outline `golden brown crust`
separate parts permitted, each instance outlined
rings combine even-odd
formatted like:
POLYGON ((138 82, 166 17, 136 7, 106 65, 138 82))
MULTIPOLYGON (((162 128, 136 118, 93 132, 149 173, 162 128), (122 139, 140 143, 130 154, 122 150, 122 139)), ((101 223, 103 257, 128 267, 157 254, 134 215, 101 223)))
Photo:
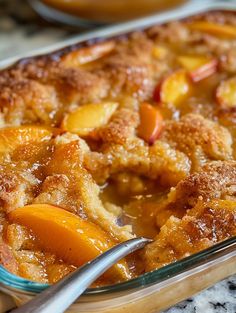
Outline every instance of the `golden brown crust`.
POLYGON ((135 132, 137 127, 139 123, 139 113, 132 110, 124 108, 123 108, 119 110, 112 116, 112 117, 110 121, 106 125, 97 130, 97 135, 103 142, 110 143, 115 143, 120 144, 125 143, 128 138, 131 138, 135 136, 135 132))
POLYGON ((168 195, 167 199, 160 204, 157 214, 157 224, 159 227, 163 225, 163 215, 164 217, 164 223, 170 216, 183 217, 187 210, 192 208, 196 205, 198 201, 210 201, 214 199, 219 199, 223 200, 227 199, 236 200, 236 161, 216 161, 204 165, 201 170, 190 175, 186 178, 180 181, 175 188, 172 188, 168 195))
MULTIPOLYGON (((155 26, 146 31, 139 31, 107 41, 80 44, 49 55, 23 60, 12 67, 0 72, 0 127, 26 124, 46 125, 51 136, 25 144, 24 138, 14 132, 0 137, 1 162, 0 169, 0 221, 2 233, 0 238, 0 263, 23 277, 43 282, 55 282, 75 268, 43 250, 29 229, 10 222, 5 213, 30 203, 47 203, 58 206, 94 223, 110 234, 119 242, 133 237, 132 226, 136 235, 153 236, 157 235, 156 240, 145 253, 146 270, 154 269, 210 246, 235 234, 236 166, 234 159, 236 148, 235 107, 233 102, 230 108, 220 108, 215 95, 221 80, 230 78, 236 67, 234 59, 236 42, 232 28, 221 29, 219 24, 216 28, 221 34, 214 34, 214 29, 192 30, 188 20, 155 26), (191 55, 197 64, 206 57, 206 68, 201 66, 193 71, 179 61, 191 55), (153 109, 147 114, 149 123, 142 123, 140 106, 144 101, 153 109), (183 86, 177 75, 168 75, 180 70, 185 78, 183 86), (139 137, 138 127, 145 129, 145 141, 139 137), (167 84, 159 83, 173 76, 177 81, 169 79, 167 84), (192 72, 201 80, 196 83, 192 72), (86 111, 89 103, 94 110, 86 111), (63 128, 58 131, 48 126, 63 128)), ((203 16, 207 21, 236 25, 236 16, 231 14, 216 13, 203 16)))
POLYGON ((150 96, 153 89, 152 79, 149 66, 145 63, 143 61, 137 60, 137 57, 132 55, 119 54, 111 57, 107 60, 101 73, 101 75, 106 75, 111 83, 112 87, 112 93, 117 94, 122 91, 125 93, 131 93, 135 96, 144 99, 150 96))
POLYGON ((182 23, 179 21, 175 21, 169 23, 163 27, 163 25, 157 25, 152 27, 148 30, 148 34, 152 37, 157 38, 162 41, 169 42, 174 42, 174 43, 179 40, 180 41, 187 41, 191 40, 191 36, 189 36, 189 31, 186 25, 182 23))
POLYGON ((161 139, 168 142, 172 147, 185 153, 191 158, 193 169, 197 170, 203 164, 210 160, 228 160, 232 158, 232 139, 228 130, 220 125, 197 114, 187 114, 178 121, 167 121, 164 130, 162 134, 161 139))
POLYGON ((132 94, 132 96, 136 97, 140 100, 143 100, 151 96, 154 85, 154 77, 159 76, 161 71, 155 74, 153 66, 150 61, 150 56, 153 46, 153 42, 142 32, 132 33, 129 39, 125 38, 121 38, 117 43, 116 48, 111 55, 105 58, 104 59, 100 67, 94 72, 98 72, 102 77, 106 77, 109 82, 111 88, 110 93, 111 96, 117 96, 121 91, 125 94, 132 94))
POLYGON ((7 270, 17 275, 18 265, 15 259, 12 251, 8 245, 0 238, 0 264, 4 266, 7 270))
POLYGON ((6 124, 14 125, 18 125, 30 123, 38 123, 49 124, 49 125, 54 123, 55 114, 58 109, 60 105, 57 98, 57 95, 54 88, 49 85, 45 86, 36 81, 25 79, 10 79, 3 80, 0 84, 0 108, 4 115, 6 124))
POLYGON ((64 68, 60 66, 58 67, 53 67, 49 72, 47 77, 46 82, 55 86, 59 95, 61 101, 67 106, 71 104, 80 104, 94 102, 98 102, 98 99, 101 99, 107 96, 108 92, 108 85, 105 79, 97 75, 84 70, 79 68, 64 68))
POLYGON ((209 202, 200 202, 181 219, 171 216, 162 228, 155 241, 146 248, 145 258, 147 271, 155 269, 173 262, 209 247, 216 243, 236 235, 236 202, 228 200, 213 200, 209 202))
POLYGON ((157 207, 156 220, 158 227, 161 227, 167 220, 171 216, 182 218, 188 209, 194 208, 198 201, 202 201, 206 202, 215 199, 219 199, 223 200, 228 199, 236 200, 236 161, 216 161, 204 165, 199 172, 195 172, 179 182, 176 187, 171 189, 166 200, 162 201, 157 207))
POLYGON ((30 173, 26 171, 17 171, 9 168, 5 166, 0 166, 0 204, 2 209, 7 213, 8 213, 18 207, 24 206, 33 200, 35 188, 37 184, 36 178, 30 173))
POLYGON ((147 177, 151 179, 158 180, 160 184, 171 186, 176 185, 179 181, 187 176, 190 170, 190 163, 188 157, 184 154, 171 148, 168 144, 160 141, 156 141, 155 145, 150 147, 140 139, 136 138, 131 138, 124 144, 109 143, 102 146, 102 153, 93 152, 85 156, 85 161, 84 165, 98 183, 103 183, 113 174, 126 171, 147 177))
POLYGON ((184 180, 179 183, 176 187, 176 197, 175 195, 176 202, 180 201, 184 205, 194 205, 198 200, 198 199, 206 201, 212 199, 226 199, 235 197, 236 185, 236 162, 232 161, 224 162, 218 161, 207 164, 202 167, 201 171, 193 174, 188 177, 184 180))
POLYGON ((37 197, 32 201, 35 203, 43 203, 55 205, 71 212, 85 219, 87 218, 86 214, 83 209, 83 203, 81 199, 80 200, 80 195, 75 187, 76 186, 71 185, 70 180, 68 176, 64 174, 53 174, 52 176, 47 176, 42 185, 40 192, 37 197))
POLYGON ((193 17, 193 19, 198 20, 203 19, 210 22, 222 24, 227 24, 236 25, 236 23, 235 14, 232 12, 228 12, 228 14, 224 14, 226 13, 222 11, 218 11, 216 12, 209 12, 206 14, 202 14, 195 17, 193 17))

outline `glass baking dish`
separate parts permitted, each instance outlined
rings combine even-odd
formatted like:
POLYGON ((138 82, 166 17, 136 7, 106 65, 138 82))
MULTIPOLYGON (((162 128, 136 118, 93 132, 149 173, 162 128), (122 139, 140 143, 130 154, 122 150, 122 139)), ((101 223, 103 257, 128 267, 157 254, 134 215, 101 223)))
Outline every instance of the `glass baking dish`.
MULTIPOLYGON (((169 265, 126 282, 111 286, 102 287, 88 290, 85 293, 76 303, 71 306, 68 312, 93 313, 157 313, 227 277, 236 273, 236 238, 234 237, 218 244, 208 249, 169 265)), ((80 35, 42 50, 38 50, 29 54, 0 62, 0 67, 6 67, 22 57, 37 55, 54 51, 61 49, 67 46, 80 43, 82 45, 89 40, 96 40, 100 38, 107 38, 115 36, 154 25, 178 19, 213 10, 232 10, 236 9, 236 3, 231 1, 199 1, 193 0, 192 5, 188 4, 180 10, 175 10, 168 12, 134 21, 123 23, 119 25, 115 25, 80 35)), ((0 290, 12 297, 17 305, 21 305, 37 294, 47 287, 47 285, 29 281, 11 274, 2 267, 0 267, 0 290)))
MULTIPOLYGON (((152 272, 147 273, 129 281, 111 286, 89 289, 85 293, 77 302, 73 304, 67 312, 74 313, 129 313, 133 312, 138 313, 156 313, 171 306, 180 301, 202 290, 227 277, 236 273, 236 236, 205 250, 186 258, 161 268, 152 272)), ((47 285, 29 281, 11 274, 2 267, 0 267, 0 290, 12 297, 18 307, 29 300, 36 294, 47 288, 47 285)))

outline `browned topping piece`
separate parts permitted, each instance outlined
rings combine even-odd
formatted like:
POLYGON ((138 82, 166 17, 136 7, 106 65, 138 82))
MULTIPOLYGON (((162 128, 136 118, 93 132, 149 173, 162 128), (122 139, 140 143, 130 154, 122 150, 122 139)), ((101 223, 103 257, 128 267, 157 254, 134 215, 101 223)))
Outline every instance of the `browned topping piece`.
POLYGON ((236 195, 236 162, 232 161, 224 162, 218 161, 207 164, 202 167, 201 171, 193 174, 188 177, 180 182, 176 187, 175 204, 180 202, 182 206, 190 205, 191 206, 195 205, 198 200, 202 200, 206 201, 210 199, 235 199, 236 195))
POLYGON ((175 42, 179 41, 183 42, 191 40, 190 36, 189 35, 189 31, 187 27, 182 23, 177 21, 175 22, 171 22, 164 26, 160 25, 154 26, 149 29, 148 34, 152 37, 157 36, 158 39, 162 41, 172 42, 177 43, 175 42))
POLYGON ((54 85, 59 95, 60 100, 67 106, 71 104, 77 104, 89 103, 94 101, 99 102, 99 100, 107 96, 109 86, 104 78, 79 68, 64 68, 59 66, 54 68, 50 69, 47 80, 48 83, 54 85))
POLYGON ((56 118, 56 114, 60 105, 57 98, 57 95, 54 88, 49 85, 45 86, 37 82, 32 80, 22 79, 10 79, 0 83, 0 109, 3 114, 4 118, 4 123, 12 125, 19 125, 29 123, 41 123, 49 125, 56 123, 52 120, 56 118))
POLYGON ((26 171, 18 171, 11 169, 1 165, 0 170, 0 204, 2 209, 7 213, 12 210, 16 208, 27 204, 32 200, 34 196, 34 192, 37 186, 37 181, 35 177, 30 173, 26 171))
POLYGON ((0 264, 4 266, 6 269, 15 274, 17 273, 17 269, 18 269, 17 263, 15 259, 12 251, 8 245, 1 239, 0 240, 0 264))
POLYGON ((102 183, 109 178, 111 174, 127 171, 153 179, 158 180, 160 184, 172 186, 188 175, 190 168, 190 162, 186 155, 180 152, 170 148, 170 146, 166 143, 158 141, 151 147, 143 143, 143 141, 139 139, 130 139, 124 145, 116 144, 103 145, 103 153, 92 153, 85 156, 85 162, 84 164, 87 169, 98 182, 102 183))
POLYGON ((123 108, 116 112, 108 123, 104 126, 99 129, 98 128, 97 134, 95 132, 95 137, 96 135, 104 142, 109 143, 113 143, 122 144, 126 142, 126 140, 135 136, 135 132, 139 122, 139 117, 138 113, 129 109, 123 108))
POLYGON ((200 115, 194 114, 189 114, 180 118, 180 121, 167 121, 161 139, 168 142, 172 147, 186 153, 190 158, 192 162, 192 169, 197 169, 207 161, 210 160, 228 160, 232 158, 232 139, 228 130, 215 122, 204 118, 200 115))
POLYGON ((187 178, 180 180, 176 187, 171 189, 166 200, 162 201, 157 207, 156 222, 160 228, 170 216, 181 217, 187 212, 185 211, 195 206, 198 201, 203 201, 205 202, 214 199, 219 199, 223 200, 228 199, 236 200, 236 162, 234 161, 220 162, 222 161, 218 161, 205 164, 201 170, 190 175, 187 178))
POLYGON ((116 95, 117 94, 122 91, 125 93, 131 94, 141 99, 144 99, 150 96, 153 88, 153 85, 151 79, 151 70, 148 64, 147 64, 141 60, 137 60, 137 57, 132 55, 121 55, 123 54, 111 56, 106 62, 104 68, 104 73, 112 83, 112 94, 116 95))
POLYGON ((209 247, 218 242, 236 235, 236 201, 228 200, 212 200, 209 202, 200 202, 181 219, 171 216, 162 228, 155 241, 155 242, 147 246, 145 255, 146 269, 148 271, 155 269, 173 262, 209 247))
POLYGON ((153 78, 157 76, 160 73, 154 73, 150 61, 150 55, 152 51, 153 44, 143 33, 137 33, 132 35, 129 41, 127 39, 121 40, 115 51, 109 56, 105 58, 101 67, 98 72, 102 77, 106 77, 110 84, 111 89, 109 94, 112 96, 117 96, 121 92, 136 97, 141 100, 144 100, 151 95, 153 87, 153 78))
POLYGON ((43 203, 56 205, 63 208, 84 218, 86 218, 86 214, 83 210, 83 204, 80 200, 80 196, 75 190, 75 186, 71 186, 70 181, 67 175, 61 174, 54 174, 50 176, 47 176, 42 185, 41 190, 38 196, 34 199, 34 203, 43 203))

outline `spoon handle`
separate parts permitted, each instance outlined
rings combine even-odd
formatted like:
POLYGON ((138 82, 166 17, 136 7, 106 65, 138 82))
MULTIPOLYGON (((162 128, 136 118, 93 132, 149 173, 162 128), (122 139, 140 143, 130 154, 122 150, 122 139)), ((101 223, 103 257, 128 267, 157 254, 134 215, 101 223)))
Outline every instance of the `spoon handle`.
POLYGON ((24 305, 10 312, 13 313, 50 313, 54 312, 61 313, 65 311, 92 283, 108 269, 118 261, 129 254, 143 247, 152 240, 141 237, 129 240, 120 244, 110 249, 93 260, 78 269, 55 284, 49 287, 44 291, 24 305))

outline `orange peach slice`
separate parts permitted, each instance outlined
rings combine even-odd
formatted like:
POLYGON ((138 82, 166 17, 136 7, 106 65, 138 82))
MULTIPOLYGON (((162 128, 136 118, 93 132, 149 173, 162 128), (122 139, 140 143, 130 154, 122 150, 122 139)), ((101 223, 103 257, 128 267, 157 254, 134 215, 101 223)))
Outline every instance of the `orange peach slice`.
POLYGON ((216 99, 218 103, 221 107, 227 108, 236 107, 236 77, 232 77, 234 78, 231 78, 221 82, 216 91, 216 99))
POLYGON ((163 120, 162 116, 158 110, 154 107, 148 103, 144 103, 140 105, 140 124, 138 129, 138 133, 139 137, 140 137, 150 144, 153 144, 158 137, 161 131, 162 127, 162 120, 163 120))
POLYGON ((90 62, 94 61, 106 55, 111 52, 114 48, 115 46, 115 42, 113 41, 109 41, 101 43, 100 43, 90 46, 82 48, 78 48, 78 49, 69 53, 62 57, 62 64, 67 67, 74 67, 89 63, 90 62))
POLYGON ((103 103, 85 105, 80 107, 75 111, 67 115, 64 119, 62 123, 62 128, 67 131, 75 133, 81 136, 85 136, 95 129, 106 124, 109 120, 118 107, 118 103, 112 102, 101 102, 103 103))
POLYGON ((196 21, 194 22, 188 24, 188 25, 191 30, 195 30, 208 33, 214 35, 218 37, 235 38, 236 38, 236 27, 231 25, 219 24, 211 22, 205 21, 196 21))
POLYGON ((50 140, 53 134, 53 129, 47 128, 48 127, 34 126, 21 126, 19 127, 10 127, 4 128, 0 130, 0 154, 9 153, 10 153, 20 145, 24 145, 35 142, 42 142, 50 140))
POLYGON ((188 95, 190 91, 191 87, 191 83, 185 70, 179 70, 171 74, 160 83, 156 88, 154 92, 154 100, 158 102, 166 103, 170 103, 171 104, 176 105, 188 95))
POLYGON ((157 45, 158 46, 154 46, 153 48, 152 55, 157 59, 162 59, 166 57, 168 53, 168 51, 166 47, 157 45))
POLYGON ((216 72, 218 63, 216 59, 211 58, 204 56, 195 56, 185 55, 183 56, 179 56, 177 59, 180 64, 187 70, 188 70, 190 77, 191 78, 193 82, 197 82, 208 77, 216 72))
MULTIPOLYGON (((115 243, 112 238, 99 227, 91 222, 82 219, 78 216, 58 207, 46 204, 34 204, 16 209, 9 214, 9 220, 27 227, 33 232, 42 247, 46 251, 53 253, 63 260, 78 267, 96 257, 113 246, 115 243)), ((119 279, 129 278, 129 272, 126 262, 122 260, 112 267, 110 273, 114 275, 119 279)))

